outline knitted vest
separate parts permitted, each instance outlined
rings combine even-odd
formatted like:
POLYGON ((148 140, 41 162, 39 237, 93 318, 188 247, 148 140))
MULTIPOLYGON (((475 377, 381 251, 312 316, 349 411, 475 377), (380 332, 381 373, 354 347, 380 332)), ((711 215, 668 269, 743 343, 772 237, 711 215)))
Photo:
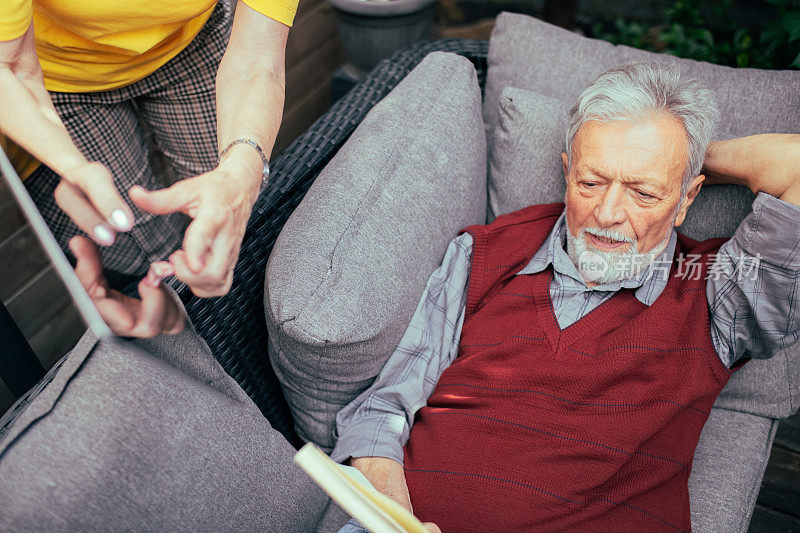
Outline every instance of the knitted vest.
POLYGON ((516 275, 544 242, 563 209, 563 203, 529 207, 498 218, 491 225, 467 227, 474 240, 466 313, 457 359, 442 375, 426 407, 419 411, 405 450, 405 471, 414 511, 421 520, 435 522, 445 533, 465 531, 690 531, 687 482, 697 441, 714 401, 731 374, 717 356, 710 336, 705 273, 723 239, 699 243, 679 235, 675 254, 702 254, 700 272, 680 276, 676 258, 664 293, 649 307, 636 300, 633 290, 625 288, 565 330, 559 328, 549 296, 552 268, 533 275, 516 275))

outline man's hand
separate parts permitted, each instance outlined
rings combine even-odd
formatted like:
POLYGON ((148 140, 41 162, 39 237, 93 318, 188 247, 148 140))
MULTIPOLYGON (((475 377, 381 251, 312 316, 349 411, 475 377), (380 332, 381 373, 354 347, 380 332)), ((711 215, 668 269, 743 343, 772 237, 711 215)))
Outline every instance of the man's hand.
POLYGON ((706 153, 703 169, 708 184, 733 183, 749 187, 754 194, 762 191, 782 200, 800 206, 800 138, 799 134, 761 134, 710 143, 706 153))
POLYGON ((257 198, 261 181, 259 168, 255 168, 255 180, 253 168, 240 166, 234 161, 207 173, 181 181, 166 189, 155 191, 147 191, 138 185, 131 188, 130 197, 138 207, 153 214, 162 215, 174 212, 183 212, 194 219, 186 231, 182 249, 175 252, 169 259, 177 278, 189 285, 195 295, 202 297, 222 296, 229 291, 243 236, 254 203, 257 198))
POLYGON ((76 236, 70 240, 70 247, 77 260, 75 271, 101 315, 114 333, 122 336, 147 338, 162 334, 178 334, 185 326, 185 316, 160 282, 164 277, 172 274, 170 264, 165 262, 153 263, 147 275, 139 284, 138 290, 141 300, 128 297, 110 289, 102 273, 101 263, 97 248, 85 237, 76 236))
MULTIPOLYGON (((359 470, 377 490, 396 501, 413 514, 411 503, 402 465, 394 460, 380 457, 351 458, 351 465, 359 470)), ((425 523, 424 526, 432 533, 440 533, 440 529, 434 523, 425 523)))

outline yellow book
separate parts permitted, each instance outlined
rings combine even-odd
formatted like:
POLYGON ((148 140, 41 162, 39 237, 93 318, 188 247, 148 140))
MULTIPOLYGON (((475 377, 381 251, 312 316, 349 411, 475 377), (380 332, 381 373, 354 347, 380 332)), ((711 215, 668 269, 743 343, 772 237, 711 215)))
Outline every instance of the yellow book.
POLYGON ((294 457, 294 461, 311 476, 318 485, 349 514, 373 533, 427 533, 421 522, 397 502, 376 490, 357 469, 337 464, 316 446, 310 443, 302 447, 294 457))

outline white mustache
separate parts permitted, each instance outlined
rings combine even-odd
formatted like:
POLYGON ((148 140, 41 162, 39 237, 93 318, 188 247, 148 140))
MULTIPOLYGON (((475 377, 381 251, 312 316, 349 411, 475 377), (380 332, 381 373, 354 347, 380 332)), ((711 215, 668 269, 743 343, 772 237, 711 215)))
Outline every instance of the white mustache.
POLYGON ((614 240, 626 242, 632 244, 637 244, 637 240, 626 236, 618 232, 613 230, 594 227, 590 227, 586 228, 582 228, 580 233, 588 233, 595 236, 614 240))

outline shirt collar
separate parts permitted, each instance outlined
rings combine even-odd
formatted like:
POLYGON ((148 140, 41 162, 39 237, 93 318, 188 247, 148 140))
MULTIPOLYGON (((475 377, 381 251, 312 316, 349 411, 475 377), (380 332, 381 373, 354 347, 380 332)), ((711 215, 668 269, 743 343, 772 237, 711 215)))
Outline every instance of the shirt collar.
POLYGON ((544 271, 549 265, 553 266, 556 282, 560 284, 559 276, 568 276, 576 281, 587 290, 606 291, 611 292, 626 288, 635 289, 635 296, 639 301, 648 306, 654 302, 664 289, 668 281, 676 244, 677 232, 672 228, 667 246, 650 264, 635 277, 615 282, 589 287, 584 282, 575 265, 568 255, 565 249, 567 228, 566 223, 565 212, 562 213, 546 240, 523 269, 519 271, 517 275, 538 273, 544 271))

